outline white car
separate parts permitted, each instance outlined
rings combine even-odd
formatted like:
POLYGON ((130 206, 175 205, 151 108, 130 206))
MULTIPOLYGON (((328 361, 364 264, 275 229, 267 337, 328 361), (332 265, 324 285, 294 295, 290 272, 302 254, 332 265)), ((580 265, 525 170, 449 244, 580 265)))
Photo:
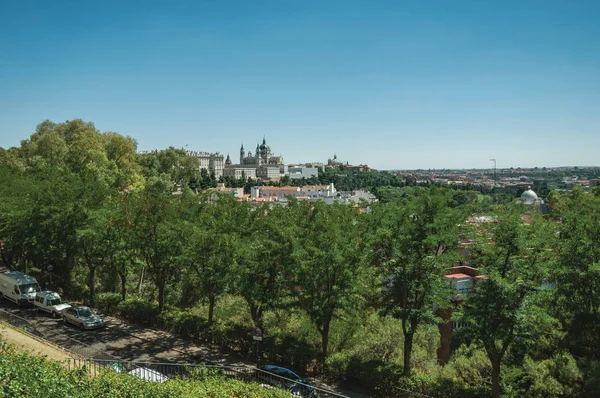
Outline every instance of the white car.
POLYGON ((157 382, 163 382, 169 380, 167 376, 161 373, 148 368, 137 368, 127 373, 148 381, 157 382))
POLYGON ((41 291, 36 294, 35 298, 33 303, 37 310, 47 312, 51 314, 53 318, 60 318, 62 311, 71 306, 62 299, 58 293, 51 291, 41 291))

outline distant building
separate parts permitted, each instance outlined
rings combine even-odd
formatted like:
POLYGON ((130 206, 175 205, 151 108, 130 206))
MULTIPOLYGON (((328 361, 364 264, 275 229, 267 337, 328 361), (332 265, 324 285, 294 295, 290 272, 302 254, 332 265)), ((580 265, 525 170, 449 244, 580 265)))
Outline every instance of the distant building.
POLYGON ((289 166, 288 170, 288 174, 291 179, 298 179, 305 178, 318 177, 318 167, 296 166, 289 166))
POLYGON ((528 189, 523 192, 518 200, 519 202, 528 207, 530 207, 540 211, 544 216, 550 213, 548 207, 541 198, 539 198, 535 192, 528 185, 528 189))
POLYGON ((369 172, 373 170, 367 165, 355 165, 357 166, 351 165, 348 165, 344 166, 344 169, 350 171, 365 172, 369 172))
MULTIPOLYGON (((244 195, 243 188, 231 188, 225 187, 225 183, 221 183, 216 186, 218 187, 209 189, 210 191, 230 194, 237 199, 241 199, 244 195)), ((216 200, 219 196, 212 194, 211 196, 211 200, 216 200)))
POLYGON ((275 180, 287 175, 287 165, 284 165, 283 156, 274 156, 270 148, 267 144, 264 137, 261 146, 257 142, 256 150, 254 154, 250 151, 246 152, 242 143, 240 150, 240 155, 239 164, 233 164, 229 155, 225 165, 224 176, 232 176, 236 178, 253 178, 270 179, 275 180))
POLYGON ((284 187, 262 186, 251 187, 251 199, 265 198, 282 199, 289 196, 296 197, 301 196, 300 187, 284 187))
POLYGON ((230 166, 226 166, 223 171, 223 175, 226 177, 232 177, 236 179, 242 179, 246 180, 251 179, 256 179, 257 177, 256 172, 256 168, 237 165, 232 165, 230 166))
POLYGON ((334 157, 329 159, 328 158, 327 167, 332 168, 339 168, 344 165, 344 162, 340 160, 337 158, 337 154, 334 154, 334 157))
POLYGON ((186 151, 187 155, 198 159, 200 164, 200 170, 205 169, 209 174, 213 172, 217 179, 223 176, 224 164, 224 156, 218 152, 214 153, 194 151, 186 151))
POLYGON ((443 321, 438 324, 438 328, 440 333, 440 346, 437 351, 437 356, 439 361, 444 364, 448 362, 451 352, 451 340, 454 331, 464 327, 468 327, 470 325, 455 321, 451 321, 452 313, 461 306, 467 296, 473 293, 478 281, 487 279, 487 276, 481 275, 477 269, 466 266, 457 266, 452 268, 448 274, 444 275, 445 280, 451 289, 452 293, 451 299, 454 304, 454 308, 445 310, 436 309, 436 313, 443 321))
POLYGON ((336 195, 336 190, 333 183, 327 185, 313 185, 305 186, 300 188, 301 196, 305 196, 312 199, 320 199, 326 197, 332 197, 336 195))

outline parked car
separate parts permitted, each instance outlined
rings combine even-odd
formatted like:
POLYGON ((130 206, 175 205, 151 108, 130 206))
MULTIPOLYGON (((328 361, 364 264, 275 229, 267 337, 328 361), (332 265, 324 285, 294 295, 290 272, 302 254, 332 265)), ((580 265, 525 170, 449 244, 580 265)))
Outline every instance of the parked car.
POLYGON ((0 274, 0 298, 5 298, 15 303, 20 306, 31 305, 33 304, 36 292, 41 291, 40 287, 35 278, 32 277, 21 272, 4 272, 0 274))
POLYGON ((157 371, 147 368, 143 367, 139 367, 132 370, 128 372, 125 366, 118 362, 114 362, 110 364, 109 363, 108 368, 112 369, 118 373, 123 373, 127 372, 129 374, 137 377, 147 381, 159 382, 163 382, 169 380, 169 377, 157 371))
POLYGON ((261 383, 282 388, 287 390, 295 396, 308 397, 312 398, 318 396, 311 382, 302 378, 294 372, 286 368, 272 365, 265 365, 257 369, 256 374, 256 380, 261 383))
POLYGON ((97 314, 89 308, 84 306, 73 306, 63 310, 62 317, 64 321, 72 324, 81 328, 82 330, 98 328, 104 325, 103 319, 97 314))
POLYGON ((60 318, 62 311, 71 306, 64 301, 57 292, 50 291, 42 291, 37 293, 35 297, 34 304, 38 311, 43 311, 47 312, 51 314, 53 318, 60 318))
POLYGON ((169 380, 167 376, 161 373, 148 368, 137 368, 127 372, 130 374, 147 381, 158 382, 163 382, 169 380))

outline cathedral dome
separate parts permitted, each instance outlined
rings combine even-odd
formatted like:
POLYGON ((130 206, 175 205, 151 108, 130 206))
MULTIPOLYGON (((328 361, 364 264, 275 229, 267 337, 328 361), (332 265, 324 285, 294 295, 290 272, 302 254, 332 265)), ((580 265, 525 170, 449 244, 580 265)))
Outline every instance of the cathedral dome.
POLYGON ((531 187, 527 187, 529 188, 521 194, 520 198, 523 203, 528 204, 532 204, 538 201, 539 199, 536 193, 532 190, 531 191, 531 187))
POLYGON ((263 138, 263 141, 259 148, 260 148, 261 151, 268 152, 266 151, 270 152, 270 147, 266 144, 266 140, 267 139, 263 138))

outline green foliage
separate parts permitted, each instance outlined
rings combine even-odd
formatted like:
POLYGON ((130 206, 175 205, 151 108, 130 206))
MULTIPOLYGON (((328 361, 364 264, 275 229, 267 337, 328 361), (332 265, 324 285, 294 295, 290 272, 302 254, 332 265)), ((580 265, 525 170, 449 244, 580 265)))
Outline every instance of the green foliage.
POLYGON ((154 321, 159 313, 158 305, 154 302, 150 302, 141 298, 130 298, 120 302, 117 306, 117 314, 124 318, 135 322, 150 323, 154 321))
POLYGON ((160 383, 154 383, 126 374, 117 373, 111 370, 104 371, 95 377, 90 377, 83 369, 69 371, 60 363, 16 351, 4 342, 0 340, 0 396, 18 398, 33 397, 43 397, 56 398, 79 397, 83 398, 110 397, 153 398, 175 396, 184 398, 201 397, 238 397, 253 398, 266 397, 270 398, 289 397, 289 393, 281 390, 266 389, 254 383, 246 383, 236 380, 219 377, 206 372, 197 371, 192 375, 198 377, 184 380, 175 379, 160 383))
MULTIPOLYGON (((507 396, 599 395, 600 295, 600 190, 588 193, 577 187, 570 193, 548 192, 552 220, 544 220, 531 208, 512 206, 519 188, 444 187, 386 172, 358 172, 329 169, 299 184, 334 183, 339 190, 368 188, 381 200, 362 213, 350 206, 290 201, 287 206, 241 202, 211 191, 196 192, 217 185, 215 176, 200 170, 198 160, 175 148, 150 154, 138 155, 136 140, 113 132, 100 133, 92 123, 77 119, 59 123, 44 121, 18 148, 0 149, 0 257, 3 266, 35 275, 45 289, 62 289, 68 299, 88 299, 105 313, 163 328, 183 336, 210 342, 243 355, 254 355, 255 344, 249 334, 253 327, 264 327, 261 359, 324 373, 327 378, 361 383, 386 395, 399 395, 402 388, 434 396, 472 396, 503 392, 507 396), (484 276, 454 318, 470 325, 453 337, 454 353, 444 369, 435 363, 439 338, 432 306, 450 309, 457 305, 442 276, 456 261, 478 268, 484 276), (470 228, 462 220, 471 214, 496 215, 497 222, 470 228), (523 226, 522 213, 530 213, 533 223, 523 226), (457 250, 459 239, 466 245, 457 250), (182 192, 172 194, 178 184, 182 192)), ((122 395, 133 394, 138 386, 112 375, 97 386, 112 392, 110 382, 120 386, 122 395)), ((534 185, 541 194, 549 190, 543 176, 559 177, 564 171, 539 171, 534 185)), ((222 179, 227 184, 248 189, 265 181, 222 179)), ((572 173, 597 178, 598 169, 581 169, 572 173)), ((285 178, 278 185, 293 183, 285 178)))
POLYGON ((184 337, 194 338, 198 339, 201 337, 201 333, 206 331, 208 328, 208 324, 207 319, 200 315, 189 311, 174 309, 168 309, 159 314, 158 318, 164 326, 165 330, 178 334, 184 337))
POLYGON ((547 263, 551 253, 550 249, 553 236, 551 228, 542 218, 535 218, 530 225, 523 225, 521 215, 518 208, 510 208, 498 214, 498 224, 489 224, 485 229, 476 231, 473 235, 474 240, 481 243, 472 251, 472 261, 480 265, 487 278, 478 282, 475 294, 469 296, 462 310, 461 320, 471 325, 465 332, 483 345, 492 365, 492 392, 494 396, 500 396, 500 369, 501 363, 510 346, 516 341, 524 341, 534 335, 530 328, 535 328, 539 322, 532 322, 528 320, 544 318, 544 308, 538 305, 541 301, 534 298, 542 288, 544 280, 548 274, 547 263))
POLYGON ((597 348, 600 343, 600 247, 598 243, 600 236, 600 197, 593 195, 585 195, 579 191, 575 191, 566 199, 565 208, 561 213, 560 238, 557 243, 558 265, 552 272, 552 281, 556 284, 557 312, 556 316, 562 318, 568 333, 567 340, 570 348, 575 354, 595 359, 600 359, 600 354, 597 348))
POLYGON ((446 192, 434 190, 427 193, 419 193, 407 199, 404 205, 391 204, 374 206, 370 226, 372 233, 369 238, 368 262, 380 272, 382 288, 382 305, 384 312, 400 320, 404 337, 404 376, 410 376, 412 345, 413 337, 420 325, 431 322, 433 317, 431 307, 434 302, 443 307, 449 293, 442 277, 455 258, 452 249, 457 243, 458 224, 461 220, 461 213, 452 209, 448 206, 450 199, 446 192))
POLYGON ((112 315, 117 313, 119 304, 122 300, 121 294, 116 293, 106 292, 102 292, 97 295, 96 300, 96 305, 99 310, 106 314, 112 315))

